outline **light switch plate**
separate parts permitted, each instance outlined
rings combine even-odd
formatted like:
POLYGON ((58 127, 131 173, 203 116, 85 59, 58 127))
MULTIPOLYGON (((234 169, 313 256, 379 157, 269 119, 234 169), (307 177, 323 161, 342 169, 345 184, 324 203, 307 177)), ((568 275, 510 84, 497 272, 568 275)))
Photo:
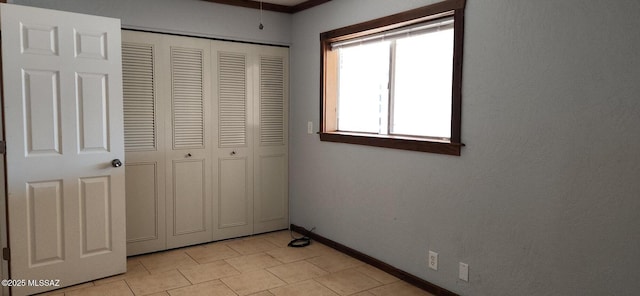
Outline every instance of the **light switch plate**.
POLYGON ((469 267, 468 264, 461 262, 459 264, 459 279, 464 281, 467 282, 468 282, 469 267))

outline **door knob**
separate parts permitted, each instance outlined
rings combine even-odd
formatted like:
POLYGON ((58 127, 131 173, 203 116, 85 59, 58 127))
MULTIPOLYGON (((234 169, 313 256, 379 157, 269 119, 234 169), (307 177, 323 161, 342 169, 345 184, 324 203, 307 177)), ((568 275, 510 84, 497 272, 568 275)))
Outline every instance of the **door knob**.
POLYGON ((235 155, 236 153, 236 151, 233 151, 229 154, 231 155, 235 155))
POLYGON ((120 167, 122 166, 122 162, 118 159, 113 159, 111 164, 113 165, 111 166, 118 168, 116 167, 120 167))

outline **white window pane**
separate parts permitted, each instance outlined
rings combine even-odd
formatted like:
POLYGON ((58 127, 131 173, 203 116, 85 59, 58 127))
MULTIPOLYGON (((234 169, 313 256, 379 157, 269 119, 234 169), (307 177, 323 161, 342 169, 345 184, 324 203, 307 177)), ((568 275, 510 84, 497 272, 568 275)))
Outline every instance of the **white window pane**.
POLYGON ((395 86, 393 109, 393 120, 392 133, 397 134, 448 138, 451 138, 451 112, 453 57, 453 28, 397 40, 396 47, 395 86))
POLYGON ((387 134, 388 102, 389 51, 389 42, 382 42, 371 44, 340 48, 339 86, 338 99, 338 130, 343 131, 378 133, 387 134))

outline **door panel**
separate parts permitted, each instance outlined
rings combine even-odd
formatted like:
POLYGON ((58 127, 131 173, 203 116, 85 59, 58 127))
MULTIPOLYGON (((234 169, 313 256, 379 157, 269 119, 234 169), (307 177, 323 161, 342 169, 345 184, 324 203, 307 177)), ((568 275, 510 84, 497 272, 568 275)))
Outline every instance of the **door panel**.
POLYGON ((25 91, 22 97, 25 115, 26 127, 26 156, 58 154, 62 153, 61 144, 60 101, 59 88, 59 72, 46 70, 23 70, 22 81, 25 91))
POLYGON ((75 53, 76 57, 90 59, 107 60, 107 35, 105 32, 97 31, 85 31, 82 29, 74 29, 75 35, 75 53))
MULTIPOLYGON (((122 125, 122 92, 119 20, 1 3, 1 9, 5 123, 7 146, 7 190, 11 259, 10 266, 12 279, 60 279, 62 285, 66 286, 124 272, 126 268, 125 241, 124 169, 111 167, 111 159, 124 159, 122 125)), ((23 295, 45 291, 56 287, 17 287, 12 289, 13 295, 23 295)))
POLYGON ((172 248, 212 241, 211 204, 211 158, 208 152, 211 144, 210 138, 207 134, 211 125, 210 111, 210 82, 204 77, 210 77, 210 46, 208 40, 171 36, 163 36, 163 46, 169 50, 161 59, 161 68, 166 69, 163 81, 169 81, 168 88, 162 89, 163 93, 171 94, 166 102, 170 102, 171 114, 165 121, 166 125, 172 127, 166 129, 166 138, 172 141, 166 151, 166 161, 172 165, 167 170, 166 186, 167 232, 167 248, 172 248))
POLYGON ((196 160, 190 159, 188 160, 179 160, 173 162, 173 181, 174 195, 176 198, 174 202, 174 211, 173 215, 174 219, 174 236, 206 231, 208 227, 206 215, 208 211, 205 209, 208 205, 205 187, 206 181, 204 178, 205 174, 205 159, 196 160))
POLYGON ((248 112, 247 76, 248 58, 245 53, 232 53, 219 51, 217 56, 218 86, 219 146, 220 148, 246 147, 248 144, 247 132, 248 112))
POLYGON ((108 128, 109 124, 107 98, 108 81, 106 74, 82 73, 76 73, 77 96, 78 112, 78 121, 79 149, 80 153, 87 153, 99 151, 104 152, 108 151, 109 144, 108 143, 109 133, 108 128))
POLYGON ((111 181, 109 176, 80 178, 80 204, 81 240, 82 244, 81 257, 91 256, 111 251, 112 239, 111 224, 110 220, 112 216, 110 212, 109 204, 111 204, 111 196, 109 190, 111 181))
POLYGON ((134 255, 162 250, 166 249, 165 178, 166 159, 164 146, 166 145, 164 129, 165 125, 165 110, 163 102, 169 99, 164 88, 160 91, 158 81, 160 72, 156 66, 157 59, 161 56, 165 56, 159 35, 124 30, 122 34, 123 75, 124 125, 125 148, 127 161, 126 166, 127 255, 134 255))
POLYGON ((199 48, 182 48, 180 43, 176 43, 177 45, 171 47, 170 51, 171 69, 172 95, 171 99, 172 107, 173 149, 200 149, 205 148, 205 130, 204 121, 205 117, 204 106, 205 101, 204 92, 206 92, 203 85, 204 50, 199 48))
POLYGON ((157 162, 139 163, 128 162, 126 174, 126 187, 127 199, 126 203, 127 221, 127 241, 129 244, 155 240, 159 239, 160 229, 158 213, 158 208, 161 201, 158 192, 158 166, 157 162))
POLYGON ((156 77, 154 65, 156 57, 159 40, 152 35, 142 35, 138 32, 123 31, 122 57, 123 69, 123 92, 125 147, 126 153, 141 151, 156 151, 161 142, 158 138, 163 136, 157 132, 157 125, 162 124, 161 109, 157 104, 156 93, 156 77))
POLYGON ((282 197, 286 196, 287 189, 286 157, 283 153, 278 155, 260 156, 259 163, 257 166, 260 170, 257 174, 260 174, 258 188, 260 188, 260 201, 256 200, 256 211, 259 215, 256 220, 257 223, 262 222, 268 222, 276 220, 287 219, 287 215, 286 200, 282 197))
POLYGON ((215 170, 214 187, 219 189, 214 196, 214 212, 217 216, 214 220, 214 239, 223 239, 249 235, 253 234, 253 154, 250 147, 253 135, 251 127, 253 123, 251 99, 253 85, 250 79, 253 72, 250 59, 252 46, 214 41, 210 43, 213 50, 212 68, 213 72, 212 80, 214 92, 213 114, 217 116, 218 128, 213 130, 213 138, 216 142, 213 150, 215 170))
POLYGON ((63 202, 62 189, 62 180, 38 182, 31 182, 27 183, 28 188, 27 197, 27 228, 29 265, 33 267, 52 264, 63 262, 65 253, 64 246, 63 202))
POLYGON ((241 226, 248 226, 250 221, 248 208, 249 200, 249 196, 247 180, 248 171, 247 173, 248 164, 246 158, 237 158, 233 159, 220 159, 219 180, 220 187, 218 209, 217 215, 219 228, 222 229, 241 226))
POLYGON ((254 79, 258 82, 256 99, 253 106, 257 110, 254 121, 261 123, 254 139, 255 146, 254 150, 256 162, 255 167, 255 182, 254 233, 258 233, 289 228, 288 211, 288 75, 288 50, 283 48, 261 46, 259 50, 258 60, 255 62, 258 69, 254 75, 254 79))
POLYGON ((26 54, 33 54, 54 56, 58 56, 58 26, 56 25, 49 26, 33 22, 29 23, 23 23, 19 25, 22 32, 21 45, 21 50, 26 54))
POLYGON ((260 117, 255 121, 259 122, 259 138, 257 142, 262 146, 282 146, 285 144, 286 110, 285 67, 285 58, 281 56, 261 56, 258 63, 259 71, 257 71, 259 84, 258 101, 259 112, 256 114, 260 117))

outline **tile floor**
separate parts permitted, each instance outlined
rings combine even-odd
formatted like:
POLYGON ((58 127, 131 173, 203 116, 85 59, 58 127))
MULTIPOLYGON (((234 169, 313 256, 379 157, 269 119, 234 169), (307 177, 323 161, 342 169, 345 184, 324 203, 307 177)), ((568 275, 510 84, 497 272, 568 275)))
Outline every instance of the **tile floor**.
POLYGON ((260 296, 288 296, 292 295, 315 296, 353 295, 360 296, 386 295, 401 296, 431 295, 380 270, 314 241, 306 248, 290 248, 286 245, 291 239, 289 230, 201 245, 128 258, 128 273, 50 292, 44 295, 66 296, 87 295, 136 295, 173 296, 183 295, 260 296))

